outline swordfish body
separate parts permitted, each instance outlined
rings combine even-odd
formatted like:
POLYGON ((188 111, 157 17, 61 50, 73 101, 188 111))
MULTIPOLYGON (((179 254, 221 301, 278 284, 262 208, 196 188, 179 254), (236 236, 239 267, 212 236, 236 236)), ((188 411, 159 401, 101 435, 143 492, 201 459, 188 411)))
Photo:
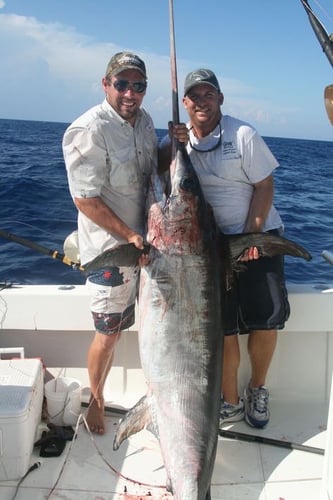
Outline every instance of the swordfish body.
MULTIPOLYGON (((139 301, 139 345, 141 362, 148 388, 147 393, 126 415, 120 423, 114 441, 114 449, 118 449, 123 440, 144 428, 152 431, 159 441, 167 477, 167 489, 172 493, 175 500, 209 500, 211 479, 215 460, 218 434, 223 345, 223 331, 221 313, 221 294, 223 278, 234 266, 239 255, 249 246, 258 246, 262 255, 267 256, 284 253, 307 259, 311 258, 305 249, 288 240, 262 233, 222 237, 215 224, 212 211, 205 201, 196 174, 185 149, 179 146, 170 168, 171 189, 169 195, 165 194, 159 176, 153 176, 148 201, 148 242, 150 246, 150 263, 141 269, 139 301), (220 256, 224 248, 225 255, 220 256)), ((139 257, 134 246, 126 246, 126 260, 128 264, 139 257)))
POLYGON ((185 150, 178 149, 170 169, 171 191, 169 197, 165 196, 158 177, 152 179, 148 217, 148 240, 150 244, 150 263, 141 270, 139 305, 139 341, 141 361, 149 393, 127 415, 120 425, 114 443, 115 450, 127 436, 145 427, 153 431, 158 438, 167 475, 168 487, 176 500, 204 500, 210 498, 210 485, 216 452, 219 418, 222 349, 222 330, 220 310, 220 279, 216 229, 212 213, 205 203, 197 177, 185 150))

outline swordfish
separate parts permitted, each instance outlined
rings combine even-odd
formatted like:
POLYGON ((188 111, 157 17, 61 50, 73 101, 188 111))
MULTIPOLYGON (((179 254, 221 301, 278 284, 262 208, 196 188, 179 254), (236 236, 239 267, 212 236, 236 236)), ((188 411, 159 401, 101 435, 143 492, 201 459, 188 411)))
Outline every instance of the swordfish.
MULTIPOLYGON (((139 300, 139 345, 141 362, 147 385, 147 394, 122 418, 116 433, 113 445, 115 451, 127 437, 145 428, 153 432, 159 441, 167 479, 167 490, 171 492, 175 500, 209 500, 211 479, 215 460, 218 435, 223 343, 221 308, 223 277, 230 266, 237 261, 237 256, 248 246, 257 245, 264 256, 282 252, 308 259, 309 255, 303 248, 288 240, 259 233, 232 239, 226 256, 221 255, 221 235, 216 226, 212 211, 204 200, 199 181, 185 149, 180 143, 170 167, 170 188, 167 193, 157 173, 152 176, 148 200, 148 217, 147 240, 150 245, 150 263, 141 269, 139 300)), ((136 248, 127 246, 126 259, 133 252, 133 258, 137 259, 136 248)))

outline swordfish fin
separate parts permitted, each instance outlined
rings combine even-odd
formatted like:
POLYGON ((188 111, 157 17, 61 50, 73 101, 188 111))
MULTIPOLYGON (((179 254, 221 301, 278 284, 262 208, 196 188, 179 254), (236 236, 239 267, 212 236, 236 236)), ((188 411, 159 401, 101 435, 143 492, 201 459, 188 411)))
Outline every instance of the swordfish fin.
POLYGON ((139 258, 142 254, 148 254, 150 246, 145 244, 143 249, 139 249, 132 243, 128 243, 115 248, 107 250, 88 263, 83 266, 83 270, 85 274, 95 271, 102 268, 118 266, 124 266, 131 267, 137 265, 139 258))
POLYGON ((132 435, 146 428, 146 429, 150 431, 158 438, 158 436, 152 421, 149 403, 149 400, 146 395, 139 400, 133 408, 129 410, 126 414, 121 420, 118 428, 115 435, 113 445, 113 450, 117 450, 120 446, 123 441, 132 435))
POLYGON ((226 238, 229 249, 229 254, 232 265, 236 263, 238 258, 242 255, 244 251, 250 247, 257 247, 261 257, 272 257, 278 255, 287 255, 302 258, 308 261, 312 259, 312 257, 306 249, 294 242, 281 236, 277 236, 267 233, 258 232, 260 233, 246 233, 231 235, 225 235, 221 238, 226 238))

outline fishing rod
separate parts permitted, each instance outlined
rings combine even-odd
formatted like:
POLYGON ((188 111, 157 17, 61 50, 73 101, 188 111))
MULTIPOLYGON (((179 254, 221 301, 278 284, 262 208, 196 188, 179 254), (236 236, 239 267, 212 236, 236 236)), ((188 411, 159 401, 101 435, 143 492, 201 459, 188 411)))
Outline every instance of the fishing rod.
POLYGON ((75 232, 70 234, 66 239, 64 245, 65 253, 61 253, 56 250, 50 249, 30 240, 21 237, 4 230, 0 229, 0 237, 20 244, 24 246, 37 251, 54 259, 56 259, 69 266, 73 269, 81 271, 86 274, 105 267, 124 266, 133 266, 137 265, 139 257, 143 254, 148 254, 150 246, 145 244, 143 249, 137 249, 133 243, 125 244, 105 251, 86 264, 82 265, 77 257, 78 250, 75 243, 73 236, 75 232), (73 258, 69 257, 73 254, 73 258))
MULTIPOLYGON (((321 46, 332 67, 333 65, 333 39, 331 34, 330 36, 311 8, 307 0, 300 0, 308 16, 310 23, 317 38, 321 46)), ((327 114, 330 121, 333 126, 333 84, 332 84, 325 87, 324 94, 324 101, 327 114)))
POLYGON ((58 260, 67 265, 71 267, 75 270, 79 270, 83 271, 85 269, 78 263, 73 261, 66 255, 61 253, 56 250, 45 247, 37 243, 19 236, 2 229, 0 229, 0 237, 14 242, 22 245, 26 247, 37 251, 54 259, 58 260))

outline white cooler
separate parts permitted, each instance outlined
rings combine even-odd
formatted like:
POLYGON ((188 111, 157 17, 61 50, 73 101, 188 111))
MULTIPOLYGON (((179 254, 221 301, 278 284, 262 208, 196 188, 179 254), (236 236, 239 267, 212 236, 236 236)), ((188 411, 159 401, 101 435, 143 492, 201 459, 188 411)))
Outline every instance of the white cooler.
POLYGON ((43 369, 41 361, 37 359, 22 359, 16 358, 11 360, 0 359, 0 480, 16 480, 24 476, 31 464, 30 462, 37 429, 41 419, 41 415, 43 399, 43 369))

